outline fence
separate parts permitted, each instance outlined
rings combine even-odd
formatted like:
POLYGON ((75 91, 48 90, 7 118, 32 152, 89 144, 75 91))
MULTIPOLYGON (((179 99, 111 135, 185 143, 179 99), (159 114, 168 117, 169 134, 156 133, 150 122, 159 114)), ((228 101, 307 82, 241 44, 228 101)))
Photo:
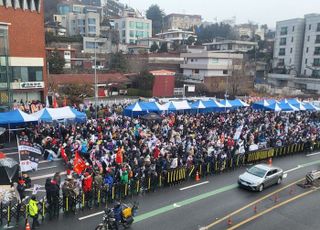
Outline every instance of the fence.
MULTIPOLYGON (((287 146, 267 149, 251 152, 241 155, 234 155, 233 157, 222 159, 210 159, 212 160, 197 163, 188 167, 181 167, 160 172, 149 175, 143 178, 133 178, 127 183, 120 183, 114 184, 110 187, 104 186, 100 188, 94 187, 90 193, 81 193, 76 196, 65 196, 59 197, 56 205, 48 205, 44 197, 39 202, 39 215, 43 222, 48 214, 55 211, 51 209, 58 209, 58 212, 62 211, 67 214, 76 212, 92 206, 98 207, 117 200, 122 200, 142 193, 146 193, 158 190, 164 187, 173 186, 188 180, 193 180, 198 172, 200 177, 205 177, 217 174, 227 170, 231 170, 249 164, 265 160, 269 158, 287 156, 297 153, 304 152, 306 146, 304 142, 287 146)), ((0 203, 0 225, 5 224, 9 226, 13 223, 18 224, 23 224, 27 218, 27 203, 26 201, 19 204, 11 202, 6 204, 0 203)), ((316 150, 320 149, 320 142, 311 144, 312 149, 316 150)))

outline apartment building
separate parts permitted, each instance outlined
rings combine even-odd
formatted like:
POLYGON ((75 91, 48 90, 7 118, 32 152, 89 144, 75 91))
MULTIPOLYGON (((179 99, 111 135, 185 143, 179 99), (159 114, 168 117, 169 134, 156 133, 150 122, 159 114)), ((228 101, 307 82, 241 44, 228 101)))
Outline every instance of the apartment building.
POLYGON ((119 32, 120 38, 120 42, 124 44, 136 44, 138 39, 151 37, 152 35, 152 21, 148 19, 146 19, 140 16, 135 12, 131 10, 130 11, 125 11, 122 16, 121 18, 115 19, 114 18, 115 25, 115 29, 120 31, 119 32))
POLYGON ((197 26, 200 26, 202 21, 202 19, 201 15, 197 15, 179 14, 174 13, 166 16, 165 15, 164 22, 164 27, 165 31, 167 31, 171 29, 177 29, 188 30, 197 26))
POLYGON ((304 42, 304 46, 302 52, 302 60, 301 75, 306 76, 311 76, 319 78, 320 76, 320 14, 307 14, 309 15, 305 15, 305 27, 304 42))
POLYGON ((301 70, 302 53, 304 42, 305 20, 300 18, 292 19, 283 21, 277 22, 276 27, 276 31, 274 49, 273 68, 285 69, 284 68, 297 75, 299 74, 301 70))
POLYGON ((243 52, 245 53, 249 51, 255 49, 253 48, 258 47, 258 43, 256 42, 243 41, 233 40, 221 40, 215 39, 213 42, 209 43, 204 43, 203 46, 205 46, 208 51, 230 51, 243 52))

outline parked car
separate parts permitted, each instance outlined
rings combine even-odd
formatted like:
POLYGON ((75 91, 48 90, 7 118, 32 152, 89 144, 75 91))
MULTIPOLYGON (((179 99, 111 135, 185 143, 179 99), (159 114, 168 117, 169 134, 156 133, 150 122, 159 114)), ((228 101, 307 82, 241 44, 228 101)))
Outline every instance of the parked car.
POLYGON ((240 175, 238 181, 239 186, 242 187, 255 191, 259 191, 259 192, 263 191, 263 189, 276 184, 281 184, 283 177, 283 170, 277 167, 272 166, 264 164, 258 164, 246 170, 246 172, 240 175))

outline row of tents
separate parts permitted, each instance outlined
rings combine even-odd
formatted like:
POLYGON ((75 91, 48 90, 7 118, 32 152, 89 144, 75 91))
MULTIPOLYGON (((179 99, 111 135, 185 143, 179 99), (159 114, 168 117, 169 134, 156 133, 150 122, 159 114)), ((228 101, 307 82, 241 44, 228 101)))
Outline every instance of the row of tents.
MULTIPOLYGON (((124 110, 124 115, 126 116, 133 117, 142 116, 149 113, 165 113, 180 112, 197 113, 220 112, 228 110, 236 109, 242 107, 249 107, 250 105, 239 99, 231 100, 221 100, 219 101, 212 99, 208 100, 200 100, 190 103, 186 100, 178 101, 173 101, 162 104, 155 102, 137 102, 128 106, 124 110)), ((296 99, 286 99, 279 101, 273 99, 258 101, 252 104, 252 108, 258 110, 273 111, 277 112, 281 111, 285 111, 289 112, 294 111, 319 111, 320 109, 309 102, 302 102, 296 99)))
POLYGON ((6 112, 0 113, 0 125, 21 124, 28 122, 50 122, 64 120, 70 120, 78 122, 82 122, 86 120, 87 118, 86 114, 79 111, 73 108, 69 107, 62 107, 60 108, 45 108, 37 112, 32 114, 28 114, 20 110, 14 110, 6 112))

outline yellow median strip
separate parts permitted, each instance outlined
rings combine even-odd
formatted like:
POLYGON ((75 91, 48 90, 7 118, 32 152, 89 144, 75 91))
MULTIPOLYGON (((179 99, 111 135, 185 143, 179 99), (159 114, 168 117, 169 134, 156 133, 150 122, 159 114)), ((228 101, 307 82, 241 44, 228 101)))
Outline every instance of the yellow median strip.
POLYGON ((262 197, 255 201, 233 212, 218 220, 200 229, 209 229, 218 224, 226 220, 230 217, 237 214, 246 209, 252 206, 269 197, 275 194, 280 192, 280 191, 284 190, 289 187, 294 185, 306 179, 304 178, 303 178, 286 185, 286 186, 275 191, 262 197))
POLYGON ((304 193, 298 195, 280 203, 279 203, 276 205, 257 214, 235 225, 229 228, 228 229, 228 230, 232 230, 236 229, 245 224, 267 213, 275 209, 293 201, 305 196, 319 189, 320 188, 316 188, 316 189, 311 190, 304 193))

